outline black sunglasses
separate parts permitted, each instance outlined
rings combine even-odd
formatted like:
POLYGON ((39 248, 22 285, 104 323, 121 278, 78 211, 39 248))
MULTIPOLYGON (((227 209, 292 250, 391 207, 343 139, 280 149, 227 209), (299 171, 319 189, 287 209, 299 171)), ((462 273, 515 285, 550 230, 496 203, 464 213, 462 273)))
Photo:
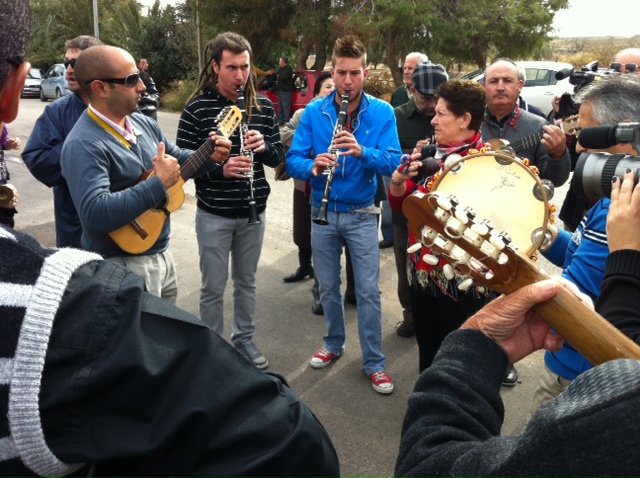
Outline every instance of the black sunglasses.
POLYGON ((89 84, 95 81, 100 81, 106 83, 121 84, 129 88, 133 88, 137 86, 140 80, 140 73, 135 73, 127 76, 128 77, 117 79, 100 79, 86 80, 84 84, 89 84))
POLYGON ((622 68, 622 66, 624 66, 626 71, 629 72, 635 72, 638 68, 637 64, 633 63, 622 64, 618 62, 614 62, 610 64, 610 69, 612 69, 618 72, 621 72, 622 68))
POLYGON ((77 60, 76 58, 72 59, 67 59, 65 58, 63 63, 64 63, 65 68, 67 68, 70 66, 74 68, 75 68, 76 60, 77 60))

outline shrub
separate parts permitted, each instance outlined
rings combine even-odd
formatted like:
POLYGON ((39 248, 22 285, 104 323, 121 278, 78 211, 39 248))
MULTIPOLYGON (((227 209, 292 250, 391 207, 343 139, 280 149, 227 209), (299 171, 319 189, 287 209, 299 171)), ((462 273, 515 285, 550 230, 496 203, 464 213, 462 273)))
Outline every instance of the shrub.
POLYGON ((187 101, 197 86, 196 80, 180 80, 178 81, 172 82, 162 95, 161 100, 162 107, 173 112, 182 112, 186 105, 187 101))

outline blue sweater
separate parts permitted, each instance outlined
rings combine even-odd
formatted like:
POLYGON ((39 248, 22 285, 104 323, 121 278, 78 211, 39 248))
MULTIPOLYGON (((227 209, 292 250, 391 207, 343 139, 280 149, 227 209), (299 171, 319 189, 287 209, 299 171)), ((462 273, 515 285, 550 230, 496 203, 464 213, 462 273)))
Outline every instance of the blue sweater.
MULTIPOLYGON (((104 129, 85 112, 80 118, 64 143, 61 159, 62 174, 66 180, 82 224, 82 248, 108 257, 129 255, 120 249, 108 238, 107 234, 124 226, 146 211, 161 203, 166 197, 166 191, 160 179, 155 176, 146 181, 138 182, 144 172, 153 168, 153 159, 157 154, 157 145, 161 140, 166 146, 166 153, 176 158, 181 165, 192 155, 194 151, 179 149, 162 134, 157 122, 139 113, 134 113, 129 117, 135 129, 139 131, 137 142, 130 150, 115 137, 104 129)), ((150 255, 166 250, 169 242, 170 218, 167 218, 160 237, 154 246, 143 254, 150 255)))
MULTIPOLYGON (((549 250, 543 255, 555 264, 564 267, 562 276, 577 285, 581 292, 586 293, 595 302, 599 295, 609 253, 606 232, 606 222, 610 204, 610 199, 601 199, 588 213, 573 234, 563 230, 558 230, 558 237, 549 250), (564 264, 560 261, 564 252, 564 264)), ((571 380, 592 367, 589 361, 573 348, 570 343, 566 342, 564 346, 558 353, 545 352, 545 362, 551 371, 566 379, 571 380)))
MULTIPOLYGON (((362 157, 341 156, 339 160, 340 166, 335 172, 329 204, 329 211, 336 212, 352 211, 373 205, 377 187, 376 173, 390 177, 400 164, 401 151, 398 136, 394 111, 388 103, 363 93, 358 115, 352 121, 352 132, 363 149, 362 157)), ((323 100, 314 101, 307 106, 294 136, 294 140, 287 157, 287 174, 291 177, 302 180, 311 180, 313 207, 319 207, 324 192, 326 181, 326 175, 313 176, 312 171, 315 155, 328 151, 337 119, 334 92, 323 100)))
POLYGON ((23 160, 35 178, 47 186, 53 188, 54 198, 56 237, 57 247, 71 247, 80 248, 82 228, 80 221, 66 182, 62 175, 60 163, 60 157, 64 141, 87 106, 78 94, 74 94, 64 97, 48 105, 42 115, 38 118, 22 154, 23 160))

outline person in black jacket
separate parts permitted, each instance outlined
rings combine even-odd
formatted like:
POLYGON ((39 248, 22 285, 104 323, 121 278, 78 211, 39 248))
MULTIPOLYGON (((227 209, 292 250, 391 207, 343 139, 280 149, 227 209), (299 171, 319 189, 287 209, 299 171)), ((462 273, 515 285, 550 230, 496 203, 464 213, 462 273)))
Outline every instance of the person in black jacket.
POLYGON ((149 65, 147 59, 141 59, 139 62, 139 66, 140 76, 146 88, 146 92, 142 93, 139 105, 139 111, 145 115, 157 120, 157 110, 160 105, 160 95, 153 79, 149 73, 149 65))
POLYGON ((234 284, 234 317, 231 341, 253 364, 262 369, 268 367, 268 361, 254 344, 256 301, 256 273, 264 239, 267 199, 270 193, 270 187, 265 176, 264 166, 275 168, 285 157, 272 103, 265 97, 258 94, 255 82, 251 77, 252 50, 248 41, 238 33, 226 32, 215 37, 206 47, 205 56, 208 62, 201 73, 198 86, 181 116, 178 127, 177 146, 195 150, 208 139, 208 133, 217 129, 216 118, 224 108, 235 106, 239 98, 238 88, 243 87, 246 107, 246 133, 237 132, 231 137, 232 147, 229 160, 223 166, 195 179, 197 203, 196 224, 202 279, 200 302, 200 318, 222 336, 224 319, 223 297, 228 277, 230 258, 234 284), (250 222, 250 188, 252 188, 259 223, 250 222), (248 181, 248 174, 253 174, 253 182, 248 181))

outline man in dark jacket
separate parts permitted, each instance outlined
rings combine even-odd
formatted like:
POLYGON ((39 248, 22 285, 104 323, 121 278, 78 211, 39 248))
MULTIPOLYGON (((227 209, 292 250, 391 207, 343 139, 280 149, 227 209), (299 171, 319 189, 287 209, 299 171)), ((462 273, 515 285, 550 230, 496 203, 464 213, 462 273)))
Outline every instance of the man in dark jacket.
POLYGON ((279 65, 280 67, 277 73, 278 101, 278 122, 280 126, 284 125, 291 117, 292 109, 292 101, 294 89, 293 71, 287 58, 281 57, 279 61, 279 65))
POLYGON ((75 78, 75 61, 82 51, 92 46, 103 44, 97 38, 90 36, 80 36, 65 42, 65 52, 66 77, 72 94, 59 99, 48 106, 37 121, 22 154, 22 158, 34 177, 44 184, 53 188, 56 232, 56 242, 58 247, 69 247, 82 248, 81 243, 82 229, 77 211, 70 194, 66 181, 62 176, 60 164, 61 151, 65 140, 88 105, 88 101, 75 78))
POLYGON ((153 79, 149 73, 149 65, 147 59, 141 59, 139 62, 139 66, 140 76, 146 88, 146 92, 141 95, 139 106, 139 111, 145 115, 157 120, 157 110, 160 105, 160 96, 153 79))

